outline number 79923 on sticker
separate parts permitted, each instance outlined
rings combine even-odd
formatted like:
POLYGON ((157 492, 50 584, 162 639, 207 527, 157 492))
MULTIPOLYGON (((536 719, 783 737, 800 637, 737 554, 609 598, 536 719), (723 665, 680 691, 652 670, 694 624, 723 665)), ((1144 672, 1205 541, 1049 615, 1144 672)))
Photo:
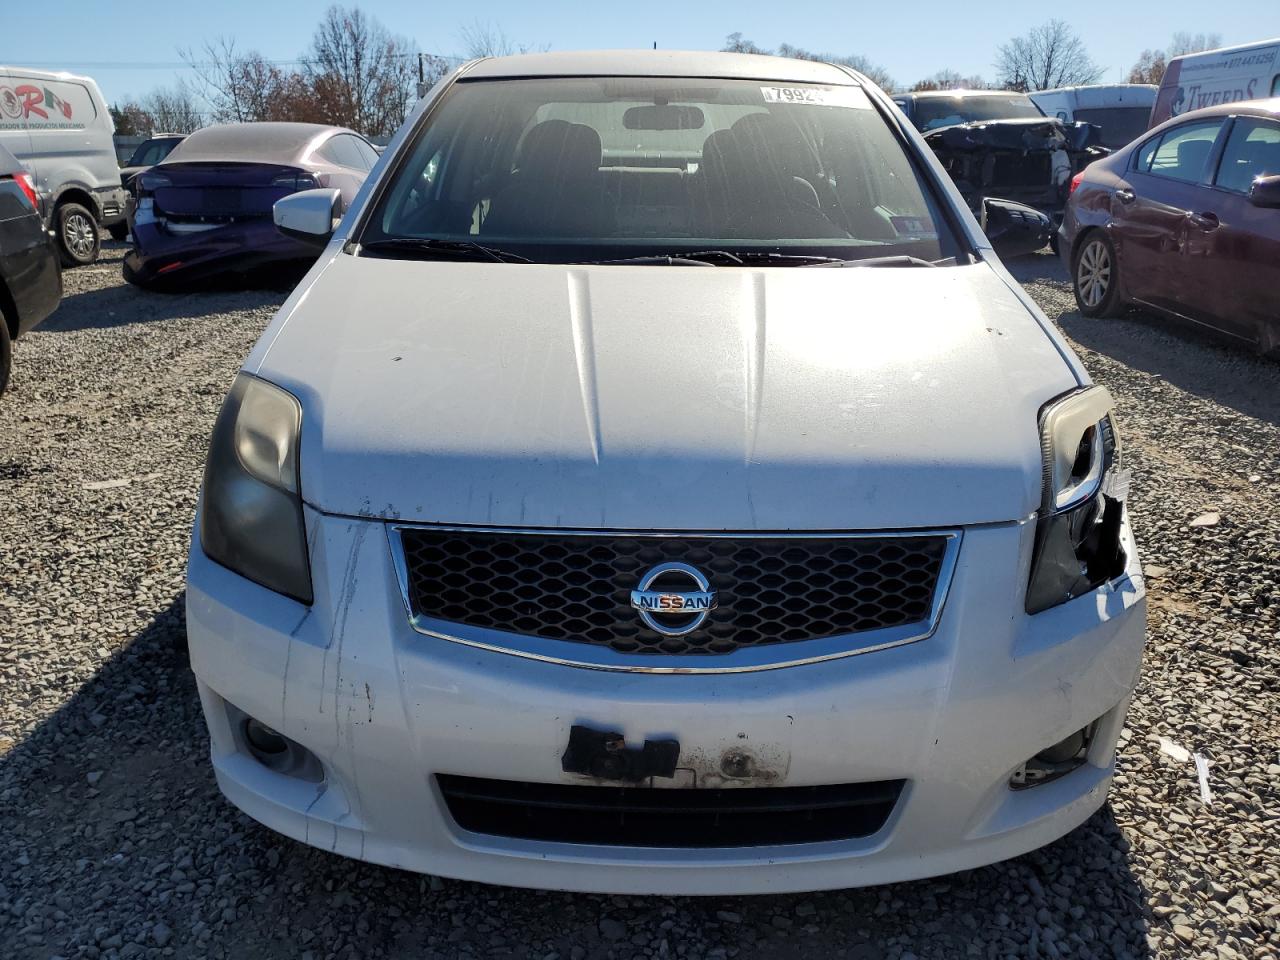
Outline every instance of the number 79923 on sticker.
POLYGON ((792 86, 762 86, 760 90, 765 103, 789 104, 815 106, 833 106, 869 109, 871 104, 863 91, 856 86, 842 87, 792 86))

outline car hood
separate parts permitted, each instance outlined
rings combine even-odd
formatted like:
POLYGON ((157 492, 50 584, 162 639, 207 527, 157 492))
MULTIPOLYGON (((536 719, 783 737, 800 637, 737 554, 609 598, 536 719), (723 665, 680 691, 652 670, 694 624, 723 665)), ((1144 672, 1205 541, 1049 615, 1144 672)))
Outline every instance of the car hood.
POLYGON ((1015 118, 957 124, 933 129, 923 135, 927 143, 935 150, 967 151, 993 149, 1006 149, 1024 151, 1049 151, 1064 149, 1075 152, 1094 148, 1101 156, 1107 152, 1101 145, 1101 127, 1082 121, 1066 122, 1056 118, 1039 118, 1015 118))
POLYGON ((841 269, 534 265, 400 261, 339 254, 267 334, 247 368, 293 392, 302 402, 301 479, 303 499, 324 512, 438 523, 510 526, 724 530, 861 529, 947 526, 1023 519, 1037 508, 1042 476, 1036 417, 1043 402, 1078 385, 1073 370, 1039 322, 992 267, 841 269))

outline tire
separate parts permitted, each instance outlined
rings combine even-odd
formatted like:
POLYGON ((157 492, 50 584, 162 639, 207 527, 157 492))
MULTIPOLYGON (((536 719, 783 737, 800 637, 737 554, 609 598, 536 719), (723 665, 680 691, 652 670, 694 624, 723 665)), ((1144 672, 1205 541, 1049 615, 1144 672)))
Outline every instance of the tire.
POLYGON ((111 225, 107 228, 109 233, 113 240, 120 242, 126 241, 129 235, 129 227, 127 221, 121 221, 111 225))
POLYGON ((0 396, 4 393, 8 384, 12 359, 12 345, 8 325, 2 313, 0 313, 0 396))
POLYGON ((1108 318, 1118 316, 1124 307, 1120 299, 1119 268, 1114 247, 1109 238, 1101 231, 1093 231, 1085 236, 1078 246, 1072 262, 1072 287, 1078 307, 1084 316, 1095 318, 1108 318))
POLYGON ((79 203, 68 202, 59 206, 55 212, 56 232, 61 259, 64 266, 81 266, 93 263, 99 257, 100 239, 96 218, 91 211, 79 203))

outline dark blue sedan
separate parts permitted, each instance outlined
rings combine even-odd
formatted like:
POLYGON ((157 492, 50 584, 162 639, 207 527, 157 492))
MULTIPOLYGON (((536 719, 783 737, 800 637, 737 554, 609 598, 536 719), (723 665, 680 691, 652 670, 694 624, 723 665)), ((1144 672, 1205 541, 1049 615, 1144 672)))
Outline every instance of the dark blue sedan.
POLYGON ((212 126, 191 134, 162 161, 139 176, 131 227, 135 248, 124 258, 123 278, 139 286, 179 288, 194 281, 225 273, 241 273, 279 262, 311 260, 318 254, 316 248, 278 233, 272 222, 272 204, 289 193, 316 188, 340 189, 344 206, 350 203, 379 156, 371 144, 348 129, 314 124, 265 122, 212 126))

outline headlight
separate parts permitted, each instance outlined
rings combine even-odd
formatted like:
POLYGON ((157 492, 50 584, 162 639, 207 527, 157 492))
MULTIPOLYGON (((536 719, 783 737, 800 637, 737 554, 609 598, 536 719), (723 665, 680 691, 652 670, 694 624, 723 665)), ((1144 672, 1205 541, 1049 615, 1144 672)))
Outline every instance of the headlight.
POLYGON ((299 482, 297 453, 301 423, 301 407, 293 395, 252 375, 239 374, 216 420, 204 479, 200 525, 202 548, 211 559, 266 587, 309 605, 313 599, 299 482))
POLYGON ((1128 476, 1122 465, 1111 396, 1103 387, 1090 387, 1050 403, 1042 410, 1040 422, 1044 482, 1025 608, 1032 615, 1094 590, 1103 583, 1123 573, 1126 561, 1120 538, 1124 499, 1127 492, 1128 476))

